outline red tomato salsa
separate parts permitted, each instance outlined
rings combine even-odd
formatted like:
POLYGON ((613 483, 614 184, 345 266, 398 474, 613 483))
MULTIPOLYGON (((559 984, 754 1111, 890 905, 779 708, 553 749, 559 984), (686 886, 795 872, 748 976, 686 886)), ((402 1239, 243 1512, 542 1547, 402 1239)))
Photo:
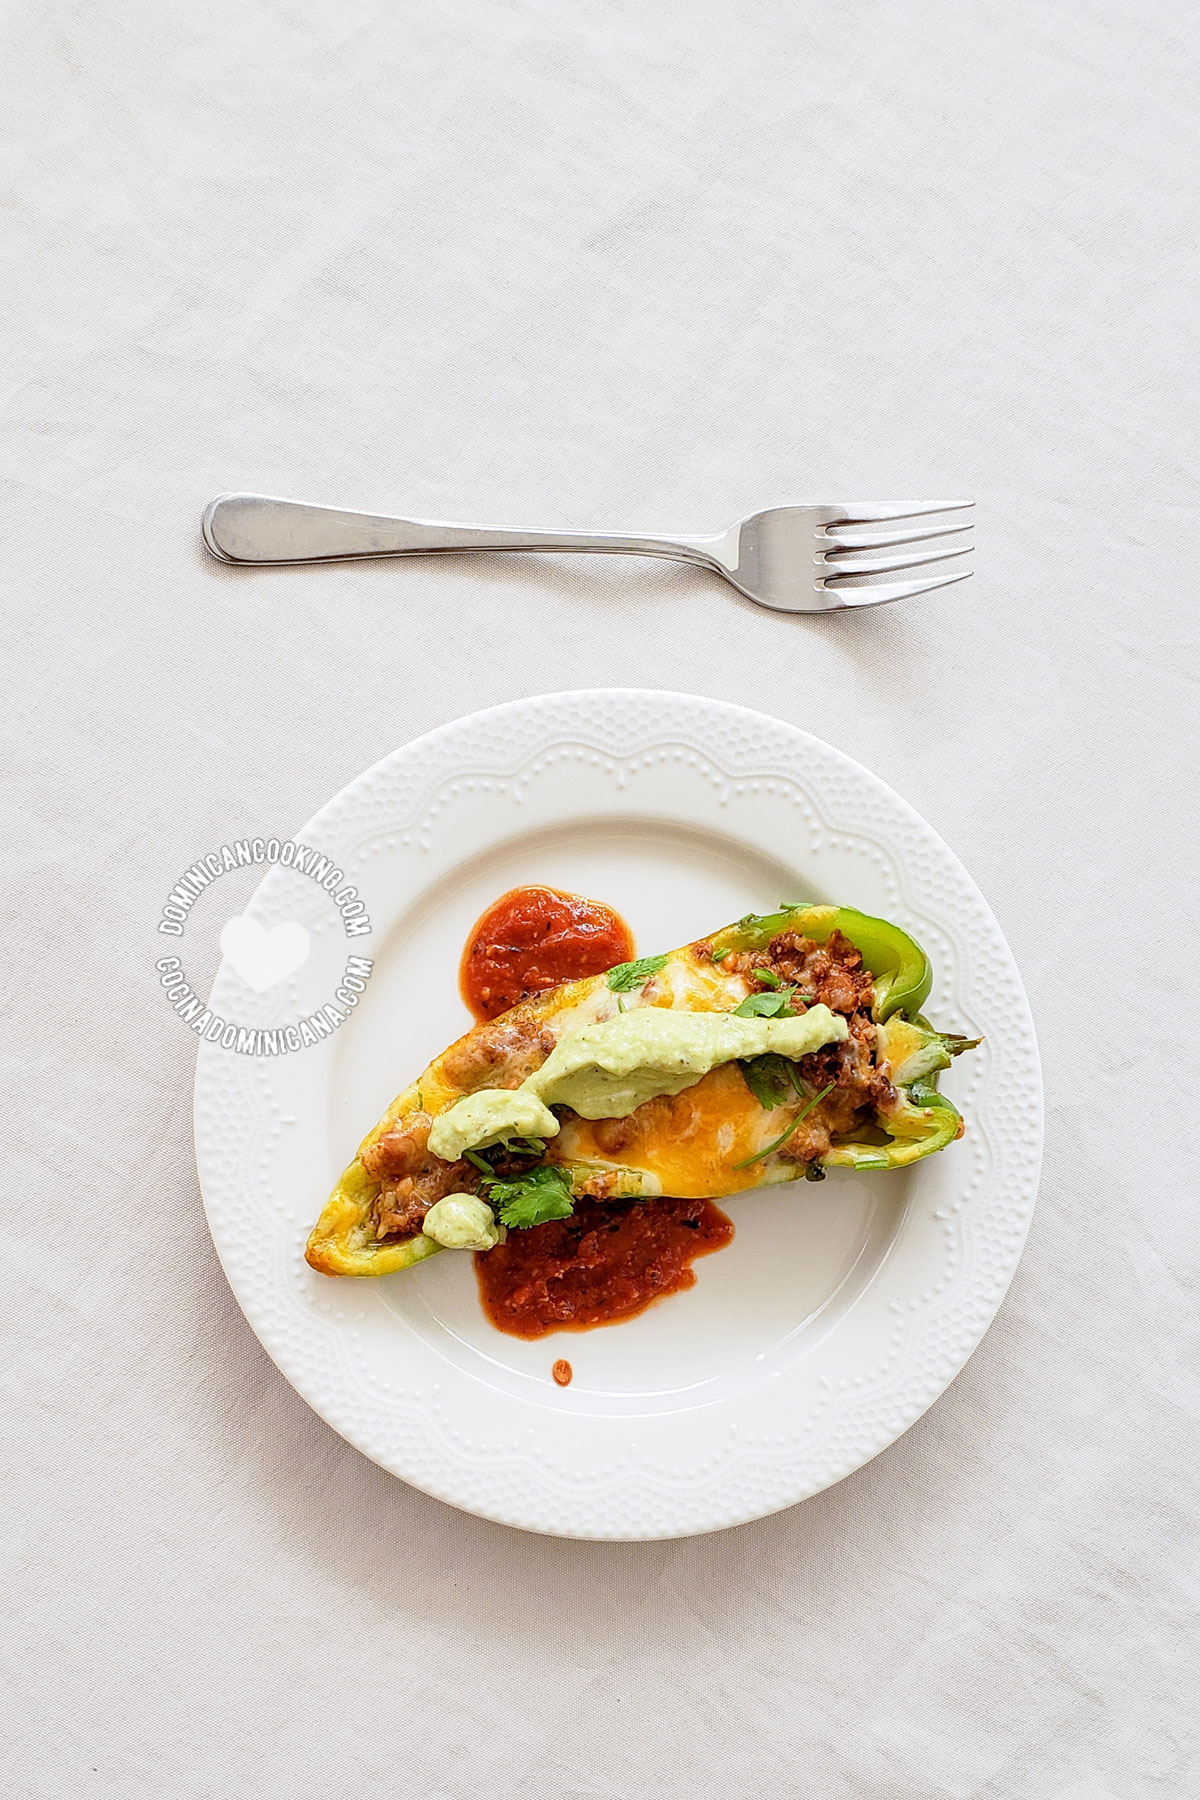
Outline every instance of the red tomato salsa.
POLYGON ((711 1200, 670 1198, 602 1202, 585 1198, 577 1201, 572 1216, 528 1229, 510 1231, 504 1243, 474 1258, 482 1306, 492 1325, 511 1335, 531 1339, 559 1330, 579 1330, 632 1318, 662 1296, 692 1287, 697 1279, 690 1265, 696 1257, 724 1248, 733 1237, 733 1224, 711 1200))
POLYGON ((633 958, 633 941, 626 923, 610 908, 597 901, 543 886, 524 886, 507 891, 482 914, 469 935, 460 970, 460 989, 465 1003, 478 1020, 490 1020, 526 998, 567 981, 594 975, 633 958))

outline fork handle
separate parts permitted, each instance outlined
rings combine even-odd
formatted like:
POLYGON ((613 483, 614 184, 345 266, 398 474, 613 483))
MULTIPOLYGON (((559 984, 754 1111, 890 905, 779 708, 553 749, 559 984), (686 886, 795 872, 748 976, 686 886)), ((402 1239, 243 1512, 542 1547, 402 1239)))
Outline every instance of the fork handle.
POLYGON ((485 550, 614 553, 656 556, 719 567, 713 552, 723 540, 723 534, 714 537, 634 536, 474 527, 408 519, 326 507, 254 494, 229 494, 213 500, 204 513, 202 530, 206 546, 218 560, 239 564, 289 564, 454 551, 485 550))

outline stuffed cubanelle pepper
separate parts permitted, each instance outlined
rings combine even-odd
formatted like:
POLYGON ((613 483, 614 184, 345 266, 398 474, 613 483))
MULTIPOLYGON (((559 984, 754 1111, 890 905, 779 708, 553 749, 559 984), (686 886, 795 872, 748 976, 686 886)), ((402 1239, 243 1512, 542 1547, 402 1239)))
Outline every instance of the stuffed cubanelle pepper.
POLYGON ((933 977, 923 949, 900 927, 850 908, 809 904, 746 917, 699 941, 548 990, 477 1026, 443 1052, 393 1103, 338 1182, 307 1244, 308 1263, 328 1275, 378 1275, 410 1267, 445 1247, 486 1251, 511 1231, 569 1216, 577 1199, 715 1198, 837 1170, 882 1171, 909 1166, 959 1138, 963 1120, 935 1084, 953 1057, 979 1041, 937 1032, 921 1014, 933 977))

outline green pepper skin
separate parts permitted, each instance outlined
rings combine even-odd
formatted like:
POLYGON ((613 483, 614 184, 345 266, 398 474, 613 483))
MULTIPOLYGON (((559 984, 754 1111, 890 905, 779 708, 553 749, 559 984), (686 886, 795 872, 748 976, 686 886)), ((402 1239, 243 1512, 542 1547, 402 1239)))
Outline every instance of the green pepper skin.
POLYGON ((893 1134, 892 1141, 884 1145, 847 1143, 834 1145, 820 1160, 823 1167, 844 1167, 861 1171, 901 1168, 942 1149, 962 1134, 963 1122, 955 1107, 926 1081, 898 1090, 903 1099, 901 1105, 881 1118, 884 1129, 893 1134))
POLYGON ((915 1017, 926 999, 932 986, 932 970, 923 949, 906 933, 892 923, 843 906, 807 905, 784 908, 770 915, 750 916, 718 933, 713 942, 714 951, 762 949, 783 930, 794 931, 821 944, 838 930, 862 953, 864 964, 876 979, 872 1018, 880 1024, 899 1011, 915 1017))
POLYGON ((878 1028, 877 1060, 887 1063, 892 1082, 899 1087, 909 1087, 918 1080, 930 1079, 935 1086, 938 1073, 951 1066, 952 1059, 966 1050, 976 1048, 982 1040, 937 1032, 924 1017, 909 1018, 897 1013, 878 1028))

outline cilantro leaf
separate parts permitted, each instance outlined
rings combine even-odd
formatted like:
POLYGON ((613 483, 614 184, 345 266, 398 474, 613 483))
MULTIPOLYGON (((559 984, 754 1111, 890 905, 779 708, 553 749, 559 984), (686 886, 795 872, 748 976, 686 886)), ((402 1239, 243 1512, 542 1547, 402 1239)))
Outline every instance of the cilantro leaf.
POLYGON ((668 959, 666 954, 644 958, 618 965, 607 971, 607 986, 616 993, 629 992, 663 968, 668 959))
POLYGON ((785 985, 782 979, 772 970, 766 967, 760 967, 752 970, 751 972, 755 979, 765 986, 774 990, 779 990, 785 985))
POLYGON ((503 1139, 489 1146, 487 1150, 466 1150, 464 1156, 488 1181, 497 1178, 492 1158, 497 1155, 536 1158, 545 1156, 546 1144, 544 1139, 536 1137, 515 1137, 503 1139))
POLYGON ((767 1053, 756 1057, 739 1060, 739 1067, 750 1091, 764 1110, 772 1110, 786 1099, 796 1087, 797 1078, 793 1064, 786 1058, 776 1053, 767 1053))
POLYGON ((804 1105, 783 1132, 757 1153, 732 1165, 737 1170, 748 1167, 768 1157, 780 1148, 794 1133, 803 1120, 834 1088, 837 1082, 831 1082, 804 1105))
POLYGON ((573 1211, 574 1202, 568 1177, 559 1166, 544 1164, 506 1181, 495 1179, 487 1183, 487 1199, 505 1226, 515 1229, 527 1229, 552 1220, 568 1217, 573 1211))
POLYGON ((794 986, 784 986, 777 991, 754 994, 746 997, 734 1011, 734 1016, 774 1018, 786 1014, 789 1010, 791 997, 795 991, 794 986))

